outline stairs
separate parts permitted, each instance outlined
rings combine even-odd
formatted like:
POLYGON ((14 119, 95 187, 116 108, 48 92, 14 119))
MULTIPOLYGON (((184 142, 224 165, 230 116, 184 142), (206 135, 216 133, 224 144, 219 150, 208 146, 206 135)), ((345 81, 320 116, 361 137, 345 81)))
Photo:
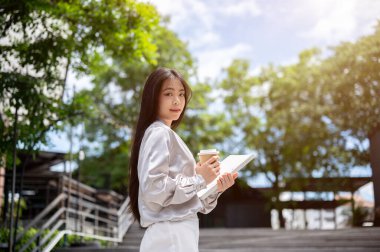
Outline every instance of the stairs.
POLYGON ((120 243, 117 247, 107 248, 100 248, 96 246, 81 247, 73 248, 63 248, 57 249, 54 251, 59 252, 87 252, 91 251, 106 252, 139 252, 139 249, 142 238, 144 234, 145 230, 141 228, 137 222, 134 222, 130 227, 127 232, 122 243, 120 243))
MULTIPOLYGON (((24 241, 20 252, 32 251, 41 251, 48 252, 52 250, 65 234, 77 235, 102 240, 110 241, 115 243, 120 242, 133 220, 127 208, 129 199, 112 191, 101 191, 74 180, 62 175, 47 175, 42 177, 30 176, 25 176, 23 190, 25 190, 23 198, 27 203, 26 219, 21 220, 24 227, 23 231, 18 233, 16 237, 16 242, 24 241), (33 228, 39 231, 28 237, 27 232, 33 228)), ((92 242, 92 248, 100 248, 99 242, 92 242)), ((61 251, 67 251, 66 248, 61 251)), ((138 242, 136 246, 138 249, 138 242)))
MULTIPOLYGON (((234 229, 218 228, 209 228, 200 230, 200 252, 328 252, 332 251, 355 252, 376 252, 380 251, 380 228, 359 228, 332 230, 274 230, 263 228, 238 228, 234 229)), ((144 230, 140 228, 134 223, 126 235, 124 240, 118 247, 110 248, 71 248, 55 250, 61 252, 87 252, 91 251, 108 252, 137 252, 143 235, 144 230)))
POLYGON ((139 224, 135 221, 131 226, 124 237, 123 242, 119 244, 120 245, 116 248, 121 250, 116 250, 116 251, 120 251, 137 252, 139 251, 140 244, 144 234, 145 230, 145 229, 140 228, 139 224))

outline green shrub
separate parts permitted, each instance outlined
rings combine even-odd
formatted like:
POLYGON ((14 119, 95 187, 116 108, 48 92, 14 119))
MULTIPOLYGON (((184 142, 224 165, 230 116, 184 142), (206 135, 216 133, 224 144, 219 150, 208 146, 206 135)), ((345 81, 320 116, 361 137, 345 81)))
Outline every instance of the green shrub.
MULTIPOLYGON (((38 231, 37 229, 31 228, 26 233, 22 238, 16 245, 15 250, 18 251, 22 248, 27 241, 35 235, 38 231)), ((9 229, 7 228, 0 228, 0 242, 3 243, 8 243, 9 235, 9 229)), ((33 241, 25 251, 27 252, 31 251, 36 247, 36 243, 34 242, 33 241)), ((18 228, 17 234, 18 233, 23 232, 23 228, 18 228)))
MULTIPOLYGON (((94 241, 99 241, 102 247, 106 247, 110 246, 111 243, 107 241, 94 239, 95 238, 83 237, 75 235, 67 235, 67 238, 66 245, 69 246, 79 241, 89 242, 94 241)), ((37 234, 38 230, 34 228, 30 228, 22 238, 16 245, 16 251, 19 251, 33 236, 37 234)), ((0 228, 0 243, 8 243, 9 235, 9 229, 7 228, 0 228)), ((25 251, 28 252, 32 251, 36 246, 37 246, 36 241, 33 241, 25 251)), ((55 248, 60 248, 64 247, 65 244, 64 237, 56 244, 55 248)), ((50 230, 46 228, 41 234, 40 240, 50 232, 50 230)), ((46 244, 47 244, 57 235, 59 231, 55 231, 54 233, 47 242, 46 244)), ((23 228, 19 228, 17 233, 23 232, 23 228)))

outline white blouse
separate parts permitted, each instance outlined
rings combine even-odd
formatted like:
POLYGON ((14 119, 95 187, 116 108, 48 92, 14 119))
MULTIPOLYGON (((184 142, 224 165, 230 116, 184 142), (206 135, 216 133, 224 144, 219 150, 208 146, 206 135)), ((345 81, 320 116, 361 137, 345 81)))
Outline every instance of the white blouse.
POLYGON ((176 221, 194 217, 197 212, 207 213, 214 209, 217 203, 218 193, 213 194, 204 200, 200 200, 197 195, 198 191, 206 187, 205 181, 201 175, 196 174, 195 170, 196 162, 189 149, 179 136, 168 126, 159 120, 153 123, 146 129, 139 152, 138 167, 139 187, 138 204, 141 217, 141 226, 146 227, 154 223, 162 221, 176 221))

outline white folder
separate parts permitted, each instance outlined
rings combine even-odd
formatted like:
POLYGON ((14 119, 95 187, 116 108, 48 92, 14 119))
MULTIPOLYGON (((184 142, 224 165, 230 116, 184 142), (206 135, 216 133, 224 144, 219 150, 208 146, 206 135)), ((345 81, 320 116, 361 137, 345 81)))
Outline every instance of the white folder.
POLYGON ((217 180, 219 176, 223 174, 228 172, 232 173, 237 172, 243 168, 251 161, 256 157, 256 154, 251 153, 253 154, 241 155, 230 155, 226 158, 220 163, 220 175, 210 183, 207 186, 207 187, 199 191, 197 194, 200 199, 204 199, 210 195, 211 194, 216 192, 217 190, 217 180))

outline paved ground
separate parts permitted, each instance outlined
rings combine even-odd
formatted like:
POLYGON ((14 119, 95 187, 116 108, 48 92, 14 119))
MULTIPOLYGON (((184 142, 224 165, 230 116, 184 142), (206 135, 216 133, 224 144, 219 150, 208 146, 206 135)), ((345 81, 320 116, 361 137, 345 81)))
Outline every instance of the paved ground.
MULTIPOLYGON (((366 251, 370 252, 375 251, 380 252, 380 228, 364 228, 336 230, 317 230, 313 231, 297 230, 298 231, 262 229, 255 228, 253 229, 200 229, 200 252, 213 252, 220 251, 227 252, 231 251, 274 252, 278 252, 282 251, 286 252, 295 251, 293 252, 303 251, 307 252, 334 251, 357 252, 366 251)), ((120 245, 121 247, 133 249, 137 250, 142 234, 137 232, 132 232, 126 238, 125 243, 120 245)))
POLYGON ((303 230, 293 231, 286 231, 284 230, 276 231, 265 229, 235 229, 231 230, 227 229, 210 230, 210 229, 201 230, 200 247, 200 251, 204 252, 219 251, 227 252, 228 251, 247 251, 278 252, 282 251, 287 252, 295 251, 293 252, 303 251, 307 252, 334 251, 356 252, 375 251, 380 252, 380 228, 365 228, 361 229, 350 229, 326 231, 307 231, 303 230))
MULTIPOLYGON (((228 252, 232 251, 247 252, 320 252, 334 251, 355 252, 380 252, 380 228, 363 228, 332 230, 318 230, 314 231, 299 230, 295 231, 283 230, 274 231, 269 229, 263 229, 254 228, 250 229, 201 229, 200 234, 200 252, 228 252)), ((116 248, 104 249, 91 249, 91 251, 126 252, 137 252, 143 233, 136 228, 132 228, 126 237, 125 241, 116 248)), ((90 250, 58 250, 61 251, 69 251, 71 252, 88 251, 90 250)))

